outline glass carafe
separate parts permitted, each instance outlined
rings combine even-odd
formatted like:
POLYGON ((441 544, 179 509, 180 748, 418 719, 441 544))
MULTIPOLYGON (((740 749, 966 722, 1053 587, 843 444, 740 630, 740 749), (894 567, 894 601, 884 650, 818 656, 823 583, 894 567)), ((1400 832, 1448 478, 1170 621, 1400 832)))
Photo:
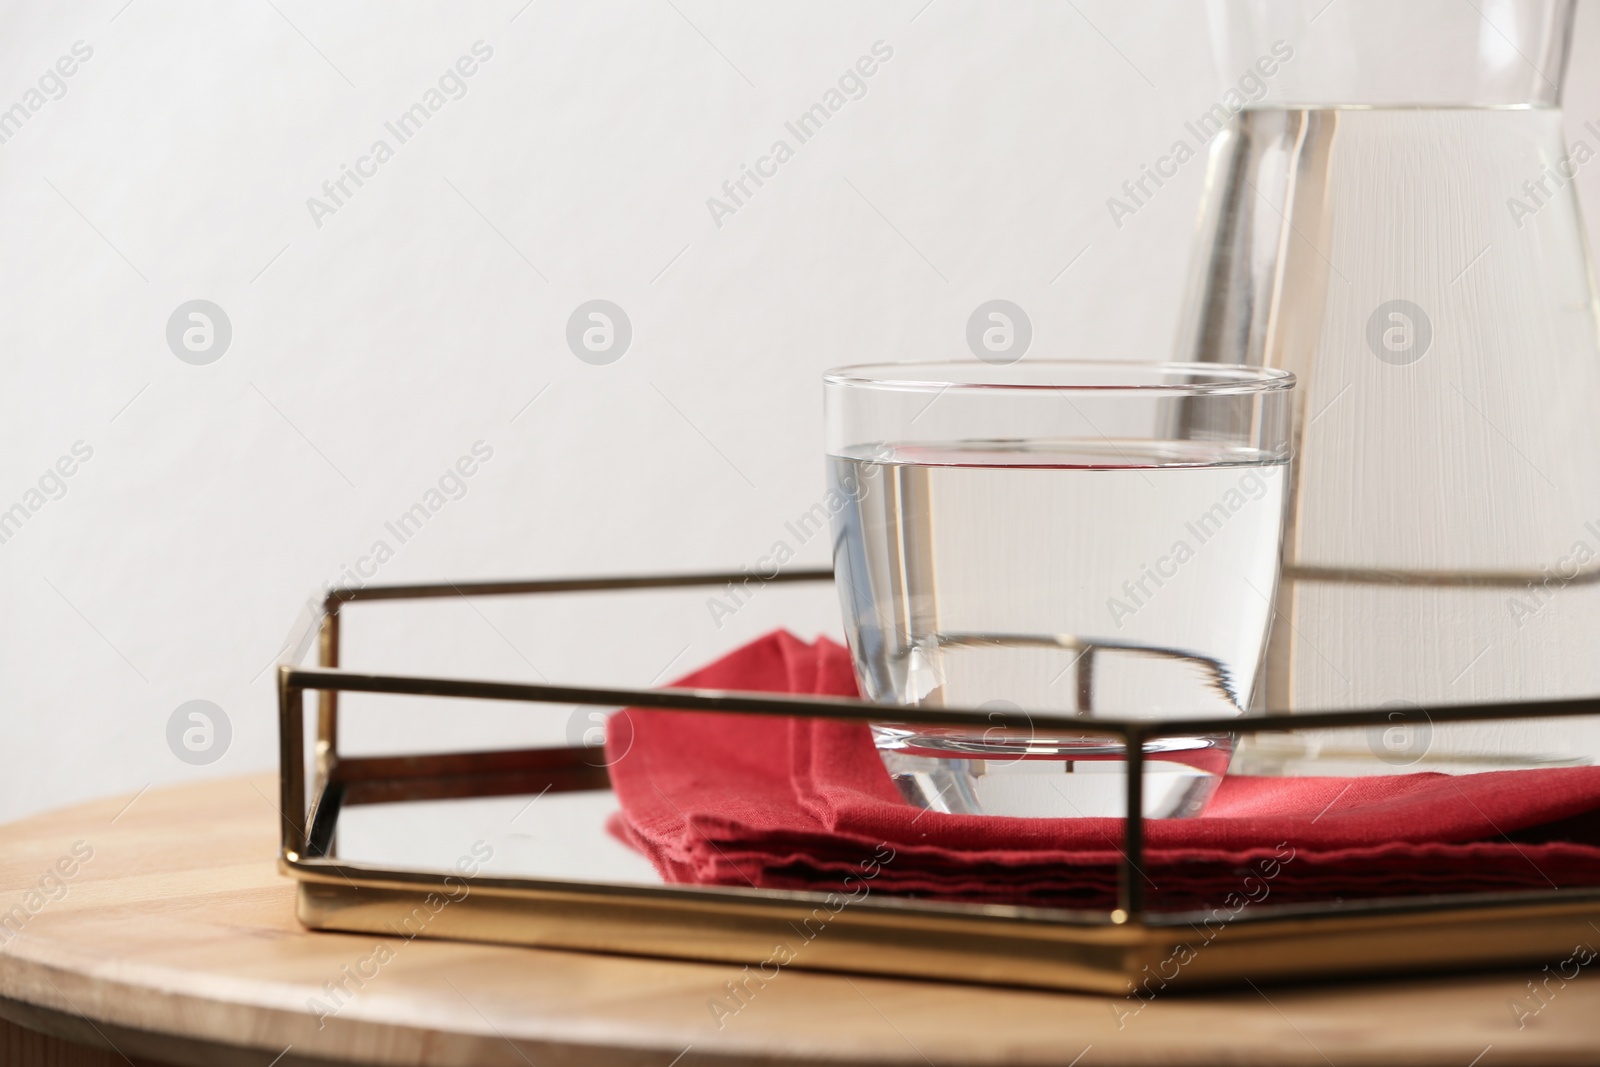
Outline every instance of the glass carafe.
POLYGON ((1394 706, 1396 727, 1352 740, 1348 732, 1256 740, 1234 769, 1294 774, 1487 769, 1592 762, 1600 750, 1594 726, 1543 719, 1488 726, 1430 726, 1415 706, 1600 694, 1600 341, 1590 263, 1572 177, 1600 144, 1600 130, 1585 129, 1567 146, 1560 103, 1573 11, 1573 0, 1218 0, 1209 8, 1219 71, 1229 87, 1198 131, 1212 135, 1197 254, 1176 359, 1282 367, 1300 379, 1296 461, 1276 617, 1265 667, 1264 704, 1282 710, 1394 706))

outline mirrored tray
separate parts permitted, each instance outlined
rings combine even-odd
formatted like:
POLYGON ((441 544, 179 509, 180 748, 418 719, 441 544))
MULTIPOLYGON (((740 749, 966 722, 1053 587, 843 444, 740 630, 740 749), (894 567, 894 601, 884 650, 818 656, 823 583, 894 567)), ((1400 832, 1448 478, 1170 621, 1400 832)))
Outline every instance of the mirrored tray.
MULTIPOLYGON (((1289 905, 1262 903, 1231 912, 1165 911, 1146 906, 1143 817, 1124 819, 1116 907, 1094 911, 933 902, 872 892, 861 895, 664 884, 649 863, 606 833, 606 818, 616 810, 602 749, 586 746, 345 757, 339 750, 339 693, 454 699, 439 714, 461 715, 459 700, 528 703, 534 716, 558 707, 682 709, 726 713, 1019 727, 1069 725, 1076 732, 1117 738, 1128 762, 1126 812, 1141 812, 1146 743, 1200 731, 1254 735, 1313 729, 1362 730, 1390 723, 1388 709, 1207 720, 1082 719, 1057 713, 904 708, 854 700, 691 689, 648 689, 523 683, 365 673, 339 669, 341 624, 352 602, 721 587, 748 577, 740 572, 670 576, 369 586, 333 589, 301 619, 304 638, 286 659, 298 661, 317 641, 320 667, 278 666, 282 830, 281 869, 298 882, 298 918, 310 928, 403 937, 419 936, 722 962, 762 970, 775 966, 1118 993, 1160 975, 1161 988, 1509 964, 1553 959, 1600 928, 1600 889, 1433 895, 1289 905), (317 693, 316 723, 308 732, 306 692, 317 693)), ((1535 703, 1420 708, 1433 724, 1600 714, 1600 698, 1535 703)), ((831 582, 830 570, 779 573, 771 583, 831 582)))

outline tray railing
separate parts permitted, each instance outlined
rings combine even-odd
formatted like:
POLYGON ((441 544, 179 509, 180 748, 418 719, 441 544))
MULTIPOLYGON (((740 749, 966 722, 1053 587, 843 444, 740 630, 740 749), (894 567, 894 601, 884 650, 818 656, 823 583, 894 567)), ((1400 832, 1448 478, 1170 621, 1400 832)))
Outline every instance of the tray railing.
MULTIPOLYGON (((341 757, 338 746, 339 693, 384 694, 567 705, 648 708, 722 713, 1030 730, 1045 726, 1119 741, 1126 757, 1125 800, 1115 908, 1103 911, 1014 908, 894 900, 870 902, 906 913, 1039 919, 1081 928, 1174 927, 1193 920, 1194 915, 1150 910, 1142 870, 1147 853, 1143 799, 1147 743, 1165 738, 1214 733, 1248 735, 1321 729, 1355 729, 1393 726, 1392 707, 1184 719, 1087 718, 1055 711, 982 708, 919 708, 842 698, 688 688, 648 689, 407 676, 345 670, 339 667, 341 618, 349 603, 474 596, 541 595, 721 586, 747 578, 742 572, 662 576, 415 584, 332 589, 319 606, 319 667, 280 665, 278 679, 283 829, 281 864, 302 881, 399 886, 419 884, 415 872, 376 869, 340 861, 329 854, 339 814, 344 805, 456 797, 607 788, 607 770, 593 761, 593 749, 581 746, 393 757, 341 757), (304 727, 306 692, 319 693, 312 780, 308 782, 304 727)), ((1443 893, 1389 900, 1318 902, 1257 908, 1239 920, 1265 922, 1367 914, 1424 914, 1521 905, 1534 911, 1600 902, 1600 889, 1576 888, 1485 893, 1443 893)), ((1506 703, 1409 707, 1406 715, 1439 724, 1600 715, 1600 697, 1506 703)), ((831 570, 813 569, 781 573, 767 582, 831 582, 831 570)), ((645 892, 730 893, 743 898, 763 896, 756 890, 663 886, 645 892)), ((771 899, 788 903, 820 898, 820 894, 770 891, 771 899)))

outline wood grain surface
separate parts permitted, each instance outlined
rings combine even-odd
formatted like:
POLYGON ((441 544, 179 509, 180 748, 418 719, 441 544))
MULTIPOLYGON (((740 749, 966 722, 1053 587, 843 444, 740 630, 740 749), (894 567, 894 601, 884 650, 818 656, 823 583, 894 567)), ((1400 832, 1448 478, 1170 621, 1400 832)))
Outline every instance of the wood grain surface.
POLYGON ((91 803, 0 827, 0 1019, 113 1054, 115 1059, 46 1059, 9 1028, 0 1048, 12 1063, 164 1062, 195 1065, 357 1063, 488 1067, 617 1064, 663 1067, 755 1061, 790 1064, 1185 1064, 1436 1064, 1454 1067, 1600 1062, 1600 960, 1564 968, 1562 959, 1512 972, 1161 996, 1148 1001, 810 973, 791 968, 760 985, 728 966, 419 940, 409 941, 306 931, 294 920, 294 884, 276 872, 275 779, 261 776, 209 782, 91 803), (348 969, 372 974, 323 1019, 313 1005, 348 969), (735 1001, 727 982, 745 988, 735 1001))

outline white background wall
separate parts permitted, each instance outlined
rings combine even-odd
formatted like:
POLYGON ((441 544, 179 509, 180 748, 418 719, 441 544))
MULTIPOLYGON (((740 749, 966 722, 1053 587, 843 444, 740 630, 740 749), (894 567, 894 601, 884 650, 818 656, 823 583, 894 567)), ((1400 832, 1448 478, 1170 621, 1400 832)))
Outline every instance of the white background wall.
MULTIPOLYGON (((965 355, 965 320, 979 302, 1003 296, 1030 313, 1034 355, 1164 358, 1174 331, 1204 163, 1192 162, 1119 230, 1104 202, 1218 96, 1201 5, 1189 2, 735 4, 695 0, 407 5, 100 0, 0 7, 0 109, 16 103, 79 40, 94 54, 0 149, 0 505, 14 504, 79 440, 94 454, 0 551, 0 819, 102 794, 275 766, 271 662, 305 596, 383 539, 397 550, 375 581, 688 570, 753 563, 822 492, 819 372, 857 360, 965 355), (719 229, 705 202, 758 156, 879 39, 894 50, 867 87, 719 229), (494 54, 425 127, 319 228, 306 205, 394 120, 480 39, 494 54), (595 297, 621 304, 634 326, 630 350, 608 367, 581 363, 564 343, 568 315, 595 297), (176 359, 164 336, 174 308, 198 297, 220 305, 234 332, 223 358, 199 367, 176 359), (168 750, 168 717, 192 698, 225 708, 234 736, 220 760, 194 768, 168 750), (404 546, 384 529, 479 440, 494 451, 466 488, 404 546)), ((445 673, 645 683, 686 670, 771 625, 837 631, 829 592, 768 590, 719 630, 701 595, 536 603, 480 600, 352 612, 347 664, 445 673)), ((436 713, 410 705, 352 721, 351 742, 368 748, 453 747, 568 733, 568 709, 436 713)), ((1569 131, 1600 117, 1600 24, 1585 4, 1568 89, 1569 131)), ((1600 167, 1577 178, 1590 204, 1600 198, 1600 167)), ((819 539, 795 546, 806 564, 828 560, 819 539)))

